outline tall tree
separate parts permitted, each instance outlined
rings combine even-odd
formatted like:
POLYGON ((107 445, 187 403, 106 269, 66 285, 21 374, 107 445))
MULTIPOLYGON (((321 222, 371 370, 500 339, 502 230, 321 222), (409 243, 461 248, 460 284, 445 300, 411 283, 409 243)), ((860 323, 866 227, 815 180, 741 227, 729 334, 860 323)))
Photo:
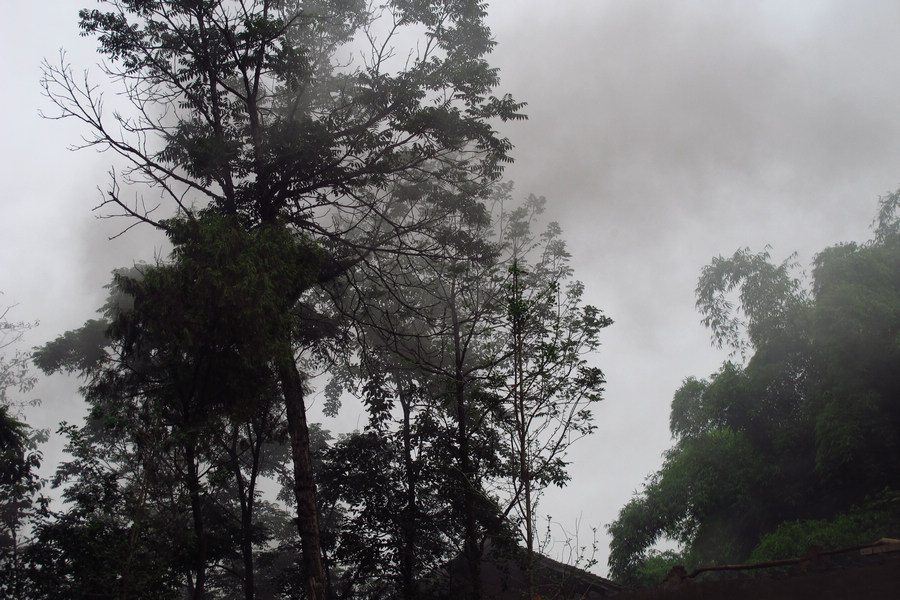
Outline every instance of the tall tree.
POLYGON ((374 362, 390 362, 395 358, 388 353, 366 349, 367 374, 363 394, 370 416, 366 429, 339 439, 325 454, 321 483, 328 514, 334 514, 333 506, 340 507, 339 521, 329 523, 335 532, 331 558, 342 570, 337 590, 339 597, 401 597, 409 599, 421 597, 423 577, 438 570, 460 545, 459 524, 448 509, 449 500, 444 493, 450 486, 448 479, 454 468, 450 429, 443 404, 433 394, 428 377, 407 366, 376 366, 374 362))
MULTIPOLYGON (((410 518, 404 521, 403 555, 417 556, 415 537, 428 529, 413 516, 430 503, 426 498, 429 483, 421 460, 438 458, 422 452, 422 445, 437 444, 422 434, 433 430, 435 420, 448 423, 454 463, 444 467, 462 479, 448 489, 463 490, 457 504, 471 595, 476 598, 480 549, 489 531, 496 551, 499 544, 497 523, 527 507, 533 511, 541 488, 566 481, 564 457, 569 444, 592 429, 589 406, 600 397, 602 374, 586 362, 586 355, 597 348, 600 330, 611 322, 594 308, 581 306, 581 285, 572 281, 568 255, 556 224, 540 237, 532 233, 532 224, 544 207, 544 200, 532 196, 524 206, 508 212, 503 208, 511 202, 511 184, 503 184, 494 189, 495 215, 483 211, 479 219, 447 219, 426 233, 456 250, 454 259, 439 255, 393 259, 393 267, 380 262, 376 273, 353 281, 357 288, 344 299, 356 308, 364 350, 359 357, 372 434, 390 433, 384 446, 401 453, 398 478, 407 491, 401 503, 410 518), (527 273, 517 263, 530 266, 527 273)), ((413 569, 403 565, 403 597, 412 597, 413 569)), ((523 540, 533 540, 532 518, 516 518, 523 525, 523 540)), ((358 439, 356 448, 373 446, 358 439)))
POLYGON ((563 486, 568 479, 565 457, 570 445, 593 430, 591 407, 602 398, 604 378, 601 370, 588 361, 600 346, 600 332, 613 321, 594 307, 582 304, 583 285, 572 278, 569 256, 558 224, 552 222, 541 236, 533 235, 532 226, 544 210, 545 198, 531 195, 523 205, 511 211, 503 224, 509 263, 506 283, 506 323, 501 335, 506 338, 506 366, 497 377, 499 389, 509 413, 500 425, 509 437, 510 482, 509 507, 516 513, 526 551, 526 571, 529 577, 530 596, 534 595, 532 574, 535 549, 536 508, 540 492, 550 484, 563 486))
MULTIPOLYGON (((511 145, 492 128, 491 120, 520 118, 521 103, 491 95, 499 75, 484 59, 494 44, 484 23, 485 5, 477 0, 393 1, 373 7, 361 1, 241 0, 111 0, 105 10, 82 10, 80 25, 84 34, 96 36, 107 61, 106 76, 121 85, 134 111, 104 116, 99 88, 75 76, 67 64, 45 64, 44 88, 59 111, 54 117, 79 119, 90 131, 85 145, 113 150, 127 163, 124 173, 114 177, 101 205, 112 211, 167 230, 171 226, 122 186, 145 183, 162 194, 175 210, 193 219, 201 207, 229 217, 249 230, 263 224, 284 227, 298 234, 291 243, 322 246, 333 259, 318 271, 316 280, 327 281, 370 252, 387 247, 406 249, 403 233, 415 227, 422 214, 394 210, 389 190, 404 180, 420 191, 479 187, 479 181, 497 178, 511 145), (408 31, 419 41, 407 54, 398 48, 408 31)), ((302 377, 295 359, 296 329, 285 326, 271 333, 270 348, 286 410, 293 451, 298 518, 309 596, 318 600, 325 595, 302 377)), ((298 302, 302 290, 289 288, 272 290, 290 304, 298 302)))
MULTIPOLYGON (((403 532, 403 595, 413 595, 417 535, 427 532, 413 529, 414 523, 425 524, 418 512, 427 504, 416 495, 438 482, 444 495, 445 514, 456 520, 469 573, 470 597, 478 597, 478 573, 484 529, 495 529, 500 521, 499 510, 484 485, 488 473, 499 469, 498 439, 489 413, 498 407, 495 397, 487 393, 490 374, 502 357, 496 353, 492 333, 504 302, 496 277, 497 246, 489 211, 468 197, 430 199, 460 208, 415 233, 419 243, 435 250, 414 256, 400 254, 363 261, 340 299, 345 311, 354 314, 363 348, 360 369, 373 430, 394 432, 400 437, 392 446, 403 453, 400 479, 407 490, 403 502, 407 518, 403 532), (442 459, 452 459, 443 468, 448 475, 442 483, 419 476, 422 467, 415 437, 420 426, 430 431, 436 422, 442 429, 448 453, 438 453, 442 459)), ((418 438, 425 446, 432 442, 418 438)))
MULTIPOLYGON (((185 562, 191 597, 205 598, 211 566, 230 557, 229 546, 239 546, 245 599, 254 597, 253 539, 259 535, 254 520, 258 479, 272 459, 263 455, 283 436, 281 404, 273 402, 278 393, 271 356, 271 332, 265 329, 291 326, 284 297, 271 292, 306 285, 311 259, 307 253, 278 254, 285 249, 300 251, 300 246, 284 244, 282 228, 261 227, 249 232, 212 213, 194 222, 169 223, 175 249, 172 263, 139 267, 116 275, 103 320, 92 321, 50 343, 37 353, 37 364, 47 372, 62 370, 80 373, 86 380, 83 391, 91 407, 90 419, 82 430, 70 429, 73 451, 77 450, 86 465, 97 458, 90 453, 105 454, 104 462, 122 471, 108 474, 121 484, 133 528, 143 527, 143 514, 170 514, 172 523, 189 531, 185 562), (285 265, 281 270, 261 268, 267 261, 285 265), (182 297, 185 288, 195 292, 182 297)), ((69 466, 61 470, 60 483, 90 469, 69 466)), ((127 594, 129 565, 124 565, 122 593, 127 594)))

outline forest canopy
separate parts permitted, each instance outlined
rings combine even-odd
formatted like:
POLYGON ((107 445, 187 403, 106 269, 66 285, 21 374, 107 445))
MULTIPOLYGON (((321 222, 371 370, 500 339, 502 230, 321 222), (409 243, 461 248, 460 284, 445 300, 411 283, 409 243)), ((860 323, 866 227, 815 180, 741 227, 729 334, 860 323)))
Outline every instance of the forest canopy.
POLYGON ((604 377, 592 358, 611 319, 583 301, 583 287, 574 277, 559 226, 543 221, 545 199, 533 196, 513 207, 511 184, 499 182, 513 145, 496 129, 503 121, 522 120, 524 103, 498 92, 499 72, 486 60, 494 44, 481 0, 389 0, 110 0, 79 11, 79 31, 97 42, 101 83, 74 70, 65 57, 44 63, 42 84, 52 118, 74 121, 84 127, 83 146, 115 155, 99 214, 154 228, 169 236, 169 256, 114 272, 100 316, 34 350, 35 364, 46 373, 76 373, 89 412, 83 423, 61 423, 67 455, 50 483, 64 503, 19 517, 10 528, 28 533, 3 549, 1 591, 20 598, 361 598, 422 597, 440 567, 459 554, 465 567, 461 594, 481 598, 479 569, 487 542, 530 560, 535 550, 535 510, 542 489, 568 482, 566 455, 570 444, 593 431, 592 408, 602 397, 604 377), (331 413, 349 391, 363 400, 368 418, 363 431, 334 439, 306 418, 313 375, 325 373, 331 413), (105 110, 103 92, 118 94, 117 110, 105 110))
POLYGON ((656 584, 672 564, 695 566, 792 557, 803 553, 810 544, 833 548, 900 535, 900 464, 895 460, 900 446, 900 254, 899 191, 881 199, 872 240, 865 244, 847 243, 828 247, 815 256, 810 281, 803 279, 792 259, 776 265, 767 251, 738 250, 732 257, 717 257, 702 272, 697 289, 697 305, 716 345, 730 349, 732 358, 708 379, 687 378, 671 400, 670 429, 676 444, 664 454, 664 463, 608 527, 611 537, 610 575, 624 583, 656 584), (662 540, 676 541, 680 550, 660 552, 653 547, 662 540))

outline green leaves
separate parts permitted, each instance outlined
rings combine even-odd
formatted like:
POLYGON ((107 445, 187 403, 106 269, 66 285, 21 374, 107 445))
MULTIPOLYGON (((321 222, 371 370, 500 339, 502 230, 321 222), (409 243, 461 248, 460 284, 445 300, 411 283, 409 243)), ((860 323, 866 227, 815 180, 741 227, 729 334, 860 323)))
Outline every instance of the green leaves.
POLYGON ((613 537, 609 562, 611 576, 618 581, 633 585, 646 558, 653 556, 650 548, 663 539, 680 542, 684 549, 684 556, 690 568, 702 563, 739 559, 742 552, 749 552, 754 540, 753 533, 759 525, 753 497, 754 486, 763 485, 767 474, 758 467, 761 458, 741 433, 724 427, 710 429, 696 436, 682 439, 667 454, 663 467, 648 479, 642 492, 638 494, 621 510, 617 519, 607 529, 613 537))
POLYGON ((696 306, 703 316, 702 323, 711 330, 714 344, 718 347, 729 346, 733 352, 744 352, 762 346, 788 324, 793 311, 803 308, 806 297, 800 281, 791 275, 791 270, 797 265, 789 259, 777 266, 770 263, 768 251, 752 254, 749 249, 738 250, 731 258, 715 257, 710 265, 704 267, 696 289, 697 301, 696 306), (736 310, 728 295, 738 288, 740 313, 736 310), (741 321, 740 312, 747 318, 747 322, 741 321))
POLYGON ((802 556, 812 545, 827 551, 872 543, 883 538, 897 538, 900 532, 900 492, 893 490, 883 490, 869 498, 863 503, 828 519, 812 519, 783 522, 773 531, 762 537, 750 556, 750 561, 769 561, 802 556))
MULTIPOLYGON (((895 459, 900 448, 900 377, 897 372, 900 323, 900 244, 889 232, 895 200, 883 199, 879 221, 883 225, 872 242, 864 245, 843 244, 827 248, 815 257, 811 296, 789 260, 776 266, 767 251, 755 255, 744 248, 729 258, 716 257, 703 271, 697 288, 698 306, 716 344, 752 354, 742 366, 727 362, 706 381, 688 377, 673 398, 669 425, 676 441, 660 471, 650 477, 642 492, 624 509, 609 530, 614 536, 611 572, 625 581, 633 581, 654 542, 663 536, 681 541, 685 561, 721 562, 745 560, 753 547, 766 535, 755 556, 783 558, 788 546, 795 555, 807 546, 785 543, 792 536, 822 540, 806 530, 832 530, 821 520, 794 526, 789 521, 836 516, 842 528, 865 521, 838 516, 885 488, 900 489, 900 472, 895 459)), ((843 529, 842 539, 858 539, 843 529)))

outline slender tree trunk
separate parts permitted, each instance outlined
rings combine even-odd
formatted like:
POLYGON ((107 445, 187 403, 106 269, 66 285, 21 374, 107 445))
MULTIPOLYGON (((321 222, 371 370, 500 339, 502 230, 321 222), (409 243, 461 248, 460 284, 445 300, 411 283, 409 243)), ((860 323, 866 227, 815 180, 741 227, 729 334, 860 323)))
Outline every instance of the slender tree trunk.
POLYGON ((473 469, 470 455, 468 435, 466 424, 467 414, 466 402, 464 396, 464 385, 462 381, 456 382, 457 417, 459 421, 457 433, 459 453, 460 470, 464 497, 464 546, 469 572, 469 593, 467 597, 473 600, 481 600, 480 582, 481 549, 477 537, 476 505, 473 484, 473 469))
POLYGON ((207 550, 206 546, 207 542, 205 532, 202 509, 199 478, 196 460, 196 454, 193 445, 189 443, 185 450, 189 480, 188 485, 192 511, 194 533, 197 546, 193 557, 195 577, 193 591, 192 600, 205 600, 205 593, 207 550))
POLYGON ((466 597, 475 600, 481 600, 480 570, 481 562, 481 548, 477 538, 476 501, 474 485, 474 471, 469 450, 468 414, 466 396, 464 366, 465 358, 454 294, 455 290, 451 295, 450 304, 455 350, 455 399, 457 411, 457 443, 459 454, 459 466, 464 506, 464 552, 469 572, 468 593, 466 597))
POLYGON ((243 584, 245 600, 255 600, 254 563, 252 533, 255 485, 256 476, 260 458, 260 450, 258 442, 252 438, 249 424, 247 428, 248 437, 252 446, 252 460, 250 480, 245 482, 241 468, 238 443, 240 426, 234 426, 232 444, 230 449, 236 486, 240 503, 241 515, 240 548, 244 570, 243 584))
POLYGON ((410 398, 398 384, 400 400, 403 412, 403 423, 402 430, 404 461, 404 467, 406 474, 406 504, 403 520, 403 544, 401 562, 402 593, 404 600, 414 600, 416 596, 415 581, 415 562, 416 534, 418 515, 416 492, 417 480, 412 455, 411 406, 410 398))
POLYGON ((254 562, 251 531, 252 531, 252 508, 248 507, 242 511, 241 552, 244 565, 244 596, 245 600, 255 600, 255 595, 254 562))
MULTIPOLYGON (((531 476, 530 470, 527 465, 523 469, 523 483, 525 508, 526 544, 526 565, 528 576, 528 597, 533 600, 535 598, 534 581, 534 539, 532 489, 531 476)), ((523 457, 523 465, 527 459, 526 449, 524 445, 522 449, 523 457)), ((522 439, 523 444, 526 440, 522 439)))
POLYGON ((524 336, 523 327, 525 316, 525 307, 521 292, 519 277, 520 273, 516 259, 514 260, 512 270, 513 277, 512 328, 513 356, 513 404, 515 412, 519 449, 519 476, 523 486, 526 554, 526 571, 528 579, 528 596, 530 600, 535 598, 534 585, 534 543, 531 468, 528 452, 526 402, 524 386, 524 336))
POLYGON ((293 359, 293 353, 289 351, 282 357, 278 368, 286 407, 288 427, 290 437, 295 484, 294 489, 297 506, 297 525, 302 547, 302 562, 306 578, 307 595, 310 600, 326 600, 326 584, 322 559, 320 537, 316 504, 316 492, 311 457, 308 425, 306 417, 301 375, 293 359))

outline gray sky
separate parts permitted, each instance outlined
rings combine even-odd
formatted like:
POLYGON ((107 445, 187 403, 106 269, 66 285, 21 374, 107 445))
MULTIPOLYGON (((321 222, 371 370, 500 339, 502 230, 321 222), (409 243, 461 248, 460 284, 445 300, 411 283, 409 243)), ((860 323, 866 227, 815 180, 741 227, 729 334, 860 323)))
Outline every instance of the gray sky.
MULTIPOLYGON (((661 461, 661 453, 669 447, 668 410, 672 394, 685 377, 710 375, 725 357, 713 349, 694 309, 693 292, 700 269, 715 255, 771 244, 773 257, 780 261, 796 250, 804 267, 825 245, 867 238, 878 197, 900 185, 900 5, 894 1, 749 0, 494 0, 489 20, 499 44, 491 60, 503 72, 501 89, 528 103, 529 121, 508 126, 517 161, 507 172, 521 198, 531 193, 548 196, 550 217, 562 223, 578 278, 586 283, 586 298, 615 319, 598 360, 608 379, 606 399, 596 412, 598 431, 571 452, 573 480, 564 491, 547 493, 542 508, 571 533, 581 521, 580 543, 589 542, 591 526, 601 528, 599 573, 606 572, 607 542, 602 529, 661 461)), ((12 319, 42 321, 27 343, 38 344, 84 322, 102 302, 110 269, 159 253, 161 240, 145 229, 108 241, 121 227, 92 215, 112 157, 90 151, 71 153, 65 147, 78 141, 80 130, 75 124, 41 120, 36 111, 49 108, 39 93, 40 59, 55 60, 61 46, 75 65, 94 65, 93 41, 77 37, 77 10, 90 0, 21 3, 0 22, 2 140, 0 218, 0 304, 17 304, 12 319)), ((44 404, 30 418, 34 425, 54 427, 59 418, 79 419, 82 405, 72 382, 57 378, 34 391, 44 404)), ((342 425, 364 422, 352 413, 341 416, 342 425)), ((48 449, 46 463, 56 464, 58 444, 48 449)))

